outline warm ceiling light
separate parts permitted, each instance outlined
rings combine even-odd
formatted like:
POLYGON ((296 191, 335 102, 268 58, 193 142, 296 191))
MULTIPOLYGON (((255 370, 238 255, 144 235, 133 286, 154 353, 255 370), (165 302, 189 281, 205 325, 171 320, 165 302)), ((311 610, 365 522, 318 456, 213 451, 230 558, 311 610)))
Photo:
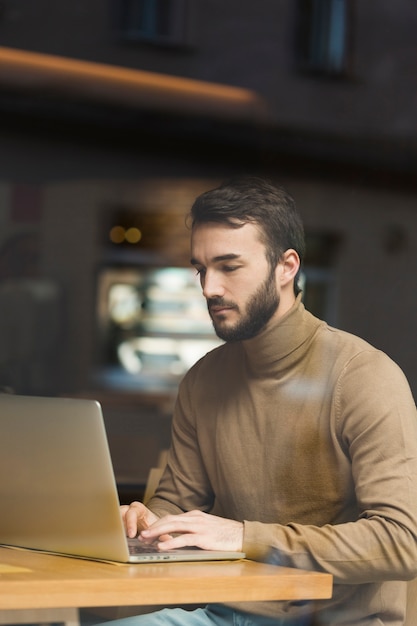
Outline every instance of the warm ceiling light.
POLYGON ((125 239, 125 229, 121 226, 115 226, 113 227, 112 227, 109 233, 109 237, 112 242, 116 244, 118 244, 122 243, 125 239))
POLYGON ((142 234, 140 230, 136 227, 130 227, 125 233, 125 238, 128 243, 133 244, 138 243, 142 237, 142 234))

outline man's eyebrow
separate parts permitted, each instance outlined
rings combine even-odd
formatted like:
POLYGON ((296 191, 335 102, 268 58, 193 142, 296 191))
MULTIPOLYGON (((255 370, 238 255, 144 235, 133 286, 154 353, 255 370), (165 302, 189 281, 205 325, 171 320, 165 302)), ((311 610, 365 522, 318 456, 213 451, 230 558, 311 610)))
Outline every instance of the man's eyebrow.
MULTIPOLYGON (((215 263, 218 262, 230 260, 234 260, 238 259, 242 256, 241 255, 236 253, 228 253, 230 254, 219 255, 210 260, 215 263)), ((191 257, 190 261, 191 265, 198 265, 201 263, 196 259, 191 257)))

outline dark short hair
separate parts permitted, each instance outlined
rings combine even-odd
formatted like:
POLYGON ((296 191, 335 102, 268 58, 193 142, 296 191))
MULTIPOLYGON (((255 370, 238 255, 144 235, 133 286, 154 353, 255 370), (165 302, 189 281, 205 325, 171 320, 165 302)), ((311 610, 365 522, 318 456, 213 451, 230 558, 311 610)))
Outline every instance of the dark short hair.
MULTIPOLYGON (((257 225, 260 231, 262 241, 265 245, 267 259, 270 264, 271 268, 275 268, 284 252, 289 249, 294 249, 298 254, 302 263, 304 258, 305 250, 305 243, 303 223, 296 207, 294 199, 281 187, 263 178, 251 176, 245 176, 232 179, 223 183, 217 188, 208 191, 198 196, 190 210, 191 227, 204 223, 211 222, 224 223, 234 228, 238 228, 249 222, 257 225)), ((299 291, 298 283, 299 273, 294 280, 295 294, 299 291)))

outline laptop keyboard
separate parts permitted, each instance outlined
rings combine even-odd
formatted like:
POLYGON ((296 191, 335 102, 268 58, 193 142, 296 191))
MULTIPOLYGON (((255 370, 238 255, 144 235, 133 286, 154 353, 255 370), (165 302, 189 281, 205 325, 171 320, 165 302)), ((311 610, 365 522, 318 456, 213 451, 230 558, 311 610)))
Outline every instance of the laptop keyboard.
POLYGON ((141 542, 136 538, 128 538, 128 545, 130 555, 146 554, 157 553, 159 550, 155 544, 148 544, 141 542))

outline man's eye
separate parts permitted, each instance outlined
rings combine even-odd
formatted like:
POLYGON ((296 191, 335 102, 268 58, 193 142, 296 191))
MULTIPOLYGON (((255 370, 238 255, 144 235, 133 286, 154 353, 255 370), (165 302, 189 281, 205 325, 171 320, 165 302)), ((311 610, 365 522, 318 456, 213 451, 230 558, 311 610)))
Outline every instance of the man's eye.
POLYGON ((235 271, 240 268, 237 266, 224 266, 223 269, 224 272, 231 272, 235 271))
POLYGON ((196 274, 197 276, 201 275, 200 276, 204 274, 205 270, 203 268, 199 268, 195 267, 196 274))

